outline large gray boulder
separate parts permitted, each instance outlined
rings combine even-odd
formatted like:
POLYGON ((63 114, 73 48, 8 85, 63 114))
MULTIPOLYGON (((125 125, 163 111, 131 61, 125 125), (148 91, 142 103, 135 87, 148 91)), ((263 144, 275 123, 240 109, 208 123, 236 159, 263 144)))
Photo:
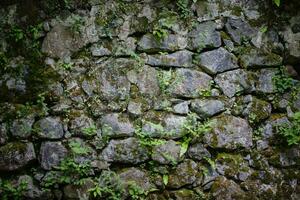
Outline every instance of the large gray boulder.
POLYGON ((160 90, 158 82, 158 73, 156 69, 147 65, 146 65, 137 70, 132 70, 127 73, 127 77, 130 82, 137 85, 138 88, 140 93, 144 95, 154 96, 159 94, 159 90, 160 90))
POLYGON ((126 138, 128 139, 120 140, 111 140, 108 145, 108 146, 104 148, 99 158, 109 162, 123 163, 126 164, 137 164, 146 161, 149 157, 147 148, 141 145, 138 139, 134 138, 126 138))
POLYGON ((249 25, 249 23, 241 19, 237 19, 229 18, 226 23, 225 26, 226 30, 234 42, 235 42, 240 45, 243 41, 248 40, 249 40, 256 35, 257 31, 249 25))
POLYGON ((152 160, 156 161, 161 164, 171 164, 169 163, 175 164, 179 161, 180 157, 180 153, 181 149, 180 145, 175 142, 176 141, 170 140, 162 144, 156 145, 152 150, 152 152, 151 156, 152 160))
POLYGON ((14 142, 10 142, 0 148, 0 171, 10 171, 17 170, 25 166, 32 161, 36 160, 36 156, 33 144, 32 143, 14 142))
POLYGON ((110 113, 112 114, 107 114, 102 117, 100 121, 102 128, 102 130, 103 136, 116 137, 132 136, 135 131, 135 130, 132 123, 129 120, 128 116, 119 114, 117 113, 110 113))
POLYGON ((183 97, 195 98, 200 96, 201 92, 210 90, 210 86, 212 79, 210 76, 204 73, 199 71, 181 68, 175 71, 175 78, 170 85, 168 89, 172 96, 183 97))
POLYGON ((213 148, 223 148, 227 149, 232 150, 239 148, 244 148, 248 149, 253 146, 252 133, 252 129, 248 124, 247 120, 237 117, 229 115, 220 115, 220 116, 213 118, 211 122, 211 132, 204 135, 204 139, 207 144, 213 148))
POLYGON ((67 156, 67 150, 61 142, 43 142, 40 149, 40 153, 39 158, 41 165, 42 168, 46 170, 50 170, 58 166, 63 159, 67 156))
POLYGON ((259 49, 255 48, 250 48, 252 49, 248 49, 241 55, 240 60, 241 65, 246 68, 261 67, 274 67, 282 65, 283 58, 280 56, 276 54, 268 52, 265 52, 259 49))
POLYGON ((236 70, 230 71, 219 74, 216 76, 215 81, 217 84, 221 89, 225 95, 231 98, 232 97, 238 94, 254 91, 255 90, 254 85, 254 81, 250 73, 242 69, 238 69, 236 70))
POLYGON ((63 125, 62 124, 60 118, 56 117, 47 117, 42 119, 41 119, 34 124, 34 127, 37 132, 37 133, 40 138, 51 139, 59 139, 63 137, 64 135, 63 125))
POLYGON ((188 48, 191 50, 196 51, 194 50, 201 51, 202 49, 211 48, 215 48, 220 47, 222 43, 221 40, 221 36, 220 32, 216 31, 217 26, 215 22, 211 21, 210 21, 202 23, 196 24, 194 28, 188 33, 189 39, 189 43, 188 48))
POLYGON ((207 73, 211 74, 215 74, 229 70, 235 69, 239 67, 237 63, 237 58, 232 54, 222 47, 220 47, 220 48, 202 53, 196 57, 196 61, 207 73))
POLYGON ((184 186, 193 184, 197 179, 201 178, 200 174, 198 171, 198 167, 197 163, 192 160, 187 159, 182 163, 180 164, 170 173, 168 182, 167 187, 171 188, 176 189, 180 188, 184 186))

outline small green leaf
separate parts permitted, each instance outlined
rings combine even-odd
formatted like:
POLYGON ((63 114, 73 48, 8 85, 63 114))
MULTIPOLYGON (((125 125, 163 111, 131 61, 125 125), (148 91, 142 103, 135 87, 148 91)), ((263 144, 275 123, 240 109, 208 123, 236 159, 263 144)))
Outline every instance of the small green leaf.
POLYGON ((164 185, 167 185, 169 180, 169 176, 166 174, 164 174, 163 177, 163 181, 164 185))
POLYGON ((262 33, 266 33, 268 29, 268 27, 267 26, 263 26, 262 28, 261 26, 260 32, 262 33))
POLYGON ((278 8, 280 5, 280 0, 273 0, 274 2, 277 6, 278 8))
POLYGON ((180 157, 184 155, 188 149, 189 145, 190 140, 191 142, 191 138, 189 138, 185 140, 183 141, 185 142, 181 143, 180 156, 180 157))

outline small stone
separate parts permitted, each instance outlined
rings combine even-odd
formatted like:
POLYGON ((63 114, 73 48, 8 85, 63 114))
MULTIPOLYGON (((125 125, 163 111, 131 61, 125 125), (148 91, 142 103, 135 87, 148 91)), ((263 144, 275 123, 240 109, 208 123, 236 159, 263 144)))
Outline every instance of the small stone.
POLYGON ((222 43, 220 33, 216 30, 217 26, 215 22, 211 21, 207 21, 209 22, 200 23, 195 26, 188 34, 188 35, 190 39, 188 47, 191 50, 195 51, 195 50, 199 51, 203 49, 210 48, 215 48, 220 47, 222 43))
POLYGON ((172 95, 176 96, 177 97, 185 97, 194 98, 199 97, 201 92, 210 90, 210 86, 212 79, 210 76, 204 73, 199 71, 181 68, 175 71, 175 80, 171 83, 169 88, 168 89, 172 95))
POLYGON ((128 139, 120 140, 111 140, 106 148, 105 147, 100 156, 101 160, 102 159, 109 162, 123 163, 126 164, 137 164, 146 161, 149 157, 148 150, 139 143, 138 139, 134 138, 126 138, 128 139))
POLYGON ((166 132, 167 135, 163 136, 171 139, 177 139, 181 137, 182 137, 182 129, 184 125, 186 122, 186 117, 182 116, 179 116, 170 114, 163 118, 164 132, 166 132))
POLYGON ((222 47, 215 50, 209 51, 202 53, 196 57, 196 61, 207 73, 211 74, 215 74, 229 70, 235 69, 239 67, 237 63, 237 58, 232 54, 222 47))
POLYGON ((202 118, 207 118, 220 113, 221 112, 225 110, 225 106, 223 102, 219 100, 207 99, 200 100, 198 99, 191 102, 191 110, 195 112, 202 118))
POLYGON ((11 142, 10 142, 0 148, 0 171, 12 171, 17 170, 25 166, 32 161, 36 160, 36 155, 34 149, 34 147, 32 143, 11 142))
POLYGON ((119 114, 117 113, 113 113, 111 114, 107 114, 102 117, 100 121, 102 126, 102 130, 103 136, 116 137, 132 136, 135 130, 132 123, 129 120, 128 116, 119 114))
POLYGON ((63 137, 64 135, 63 125, 62 124, 59 118, 55 117, 46 117, 36 122, 34 125, 35 130, 37 130, 38 134, 38 135, 40 138, 53 139, 59 139, 63 137))
POLYGON ((185 160, 185 161, 177 166, 175 170, 170 173, 168 182, 167 187, 171 188, 176 189, 180 188, 186 185, 190 185, 194 183, 197 179, 199 176, 198 167, 196 163, 194 161, 190 160, 185 160))
POLYGON ((189 51, 183 50, 182 51, 178 51, 174 53, 165 55, 148 55, 148 59, 146 63, 151 66, 171 67, 191 67, 192 65, 193 58, 192 57, 193 53, 189 51))
POLYGON ((91 46, 90 50, 92 54, 92 56, 100 57, 105 56, 110 56, 112 53, 109 49, 104 47, 105 46, 95 44, 91 46))
POLYGON ((130 101, 128 104, 127 110, 130 115, 135 116, 140 116, 142 113, 142 103, 133 101, 130 101))
POLYGON ((166 38, 159 39, 154 36, 155 35, 149 34, 145 34, 141 39, 138 44, 138 50, 143 51, 149 53, 164 51, 170 51, 172 52, 183 49, 186 47, 187 43, 187 39, 179 35, 170 34, 165 37, 166 38))
POLYGON ((43 142, 40 149, 40 159, 41 167, 46 170, 50 170, 58 166, 63 159, 67 156, 67 149, 60 143, 62 142, 43 142))
POLYGON ((240 69, 230 71, 219 74, 216 76, 215 81, 221 89, 225 95, 231 98, 237 94, 254 91, 255 90, 254 86, 254 82, 251 78, 251 74, 250 74, 244 70, 240 69))
POLYGON ((229 115, 220 115, 220 116, 213 118, 211 122, 212 126, 212 130, 211 132, 204 135, 204 139, 207 144, 213 148, 222 148, 229 149, 233 150, 238 148, 241 147, 248 149, 253 145, 252 136, 252 129, 249 125, 247 121, 247 120, 229 115))
POLYGON ((181 149, 180 145, 175 142, 176 141, 170 140, 162 144, 156 145, 152 150, 152 160, 156 161, 161 164, 175 164, 179 161, 180 157, 180 153, 181 149))
POLYGON ((170 196, 172 199, 181 200, 187 200, 198 199, 199 197, 193 190, 185 189, 179 189, 181 190, 172 191, 170 192, 170 196))
POLYGON ((188 101, 183 101, 185 102, 181 102, 173 106, 173 112, 177 114, 188 114, 189 112, 189 106, 190 102, 188 101))

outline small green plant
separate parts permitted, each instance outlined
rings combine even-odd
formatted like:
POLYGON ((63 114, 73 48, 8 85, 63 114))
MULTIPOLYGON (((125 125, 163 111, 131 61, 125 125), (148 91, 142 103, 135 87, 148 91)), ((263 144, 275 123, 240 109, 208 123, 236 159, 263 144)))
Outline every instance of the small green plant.
MULTIPOLYGON (((157 40, 161 40, 167 37, 168 35, 168 31, 174 24, 176 20, 177 19, 172 16, 172 13, 169 14, 171 15, 166 17, 161 17, 154 25, 152 33, 155 37, 157 40)), ((163 14, 166 14, 170 12, 165 11, 167 12, 163 14)))
POLYGON ((19 200, 23 199, 23 194, 28 188, 28 183, 25 181, 24 180, 22 181, 18 184, 13 184, 9 181, 2 181, 0 178, 0 195, 2 200, 9 200, 11 199, 15 200, 19 200))
POLYGON ((158 76, 157 76, 159 84, 160 89, 163 94, 167 94, 168 92, 168 88, 171 83, 172 77, 172 70, 170 69, 169 71, 161 70, 158 72, 158 76))
POLYGON ((122 185, 122 183, 118 175, 115 173, 111 171, 103 171, 100 176, 100 177, 95 180, 97 181, 94 181, 95 185, 94 187, 88 190, 94 199, 99 199, 116 200, 120 200, 123 193, 124 193, 124 189, 122 185))
POLYGON ((85 26, 84 25, 84 19, 80 16, 76 15, 72 15, 71 20, 72 20, 70 28, 72 32, 76 34, 80 34, 81 32, 81 27, 85 26))
POLYGON ((74 154, 79 155, 87 155, 92 151, 89 148, 85 147, 84 148, 80 142, 72 141, 69 144, 69 146, 74 154))
POLYGON ((8 58, 6 56, 4 52, 0 52, 0 70, 5 70, 5 67, 8 62, 8 58))
POLYGON ((282 0, 273 0, 273 1, 277 7, 280 7, 281 1, 282 0))
POLYGON ((294 145, 296 145, 300 143, 300 112, 296 112, 291 119, 291 123, 286 123, 276 127, 278 134, 286 141, 289 146, 294 145))
POLYGON ((281 94, 288 91, 292 89, 294 84, 293 83, 293 79, 289 77, 286 73, 286 72, 283 67, 281 67, 279 73, 278 73, 272 78, 273 82, 273 83, 275 87, 276 92, 281 94))
POLYGON ((183 156, 186 152, 192 139, 201 137, 206 133, 210 131, 211 131, 211 125, 212 125, 210 121, 207 121, 202 123, 197 120, 198 118, 196 114, 192 113, 188 115, 186 123, 183 125, 182 130, 183 136, 180 143, 181 143, 181 147, 180 156, 183 156))
POLYGON ((39 96, 38 97, 36 103, 37 101, 37 105, 41 112, 40 111, 41 116, 45 116, 48 113, 49 109, 46 102, 45 103, 46 97, 45 99, 46 93, 41 93, 37 95, 39 96))
POLYGON ((10 37, 16 42, 18 42, 22 40, 26 37, 25 32, 20 28, 16 26, 13 26, 11 29, 10 33, 10 37))
POLYGON ((66 184, 81 185, 86 177, 91 174, 91 166, 90 162, 86 161, 81 163, 79 163, 73 158, 67 158, 62 161, 57 169, 62 172, 62 176, 59 177, 59 183, 62 184, 66 184))
POLYGON ((147 147, 151 147, 163 144, 165 143, 165 140, 150 137, 149 134, 142 131, 141 128, 137 128, 135 133, 139 139, 140 144, 147 147))
POLYGON ((82 131, 84 135, 89 136, 93 136, 97 134, 97 127, 95 125, 91 125, 90 127, 83 128, 82 131))
POLYGON ((134 200, 141 200, 145 199, 146 195, 146 192, 134 182, 130 182, 128 186, 128 191, 131 199, 134 200))
POLYGON ((71 70, 73 67, 73 63, 69 63, 61 62, 60 64, 59 62, 59 67, 65 70, 71 70))

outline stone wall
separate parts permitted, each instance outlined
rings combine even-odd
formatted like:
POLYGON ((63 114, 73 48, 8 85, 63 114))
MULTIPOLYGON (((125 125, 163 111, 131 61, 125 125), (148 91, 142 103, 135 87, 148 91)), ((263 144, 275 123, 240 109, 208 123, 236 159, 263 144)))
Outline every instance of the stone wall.
MULTIPOLYGON (((300 57, 300 12, 284 12, 265 1, 254 0, 232 1, 207 0, 189 1, 157 1, 153 0, 137 1, 70 1, 66 7, 57 7, 59 15, 49 17, 47 10, 37 10, 36 20, 43 20, 38 28, 30 29, 20 38, 20 29, 11 24, 21 25, 33 19, 18 14, 18 4, 6 6, 0 9, 1 32, 0 116, 0 199, 180 199, 300 199, 300 144, 289 145, 278 132, 279 127, 291 123, 294 114, 300 112, 300 94, 298 76, 300 57), (17 51, 22 41, 22 49, 17 51)), ((43 9, 48 8, 51 4, 45 0, 43 9)))

